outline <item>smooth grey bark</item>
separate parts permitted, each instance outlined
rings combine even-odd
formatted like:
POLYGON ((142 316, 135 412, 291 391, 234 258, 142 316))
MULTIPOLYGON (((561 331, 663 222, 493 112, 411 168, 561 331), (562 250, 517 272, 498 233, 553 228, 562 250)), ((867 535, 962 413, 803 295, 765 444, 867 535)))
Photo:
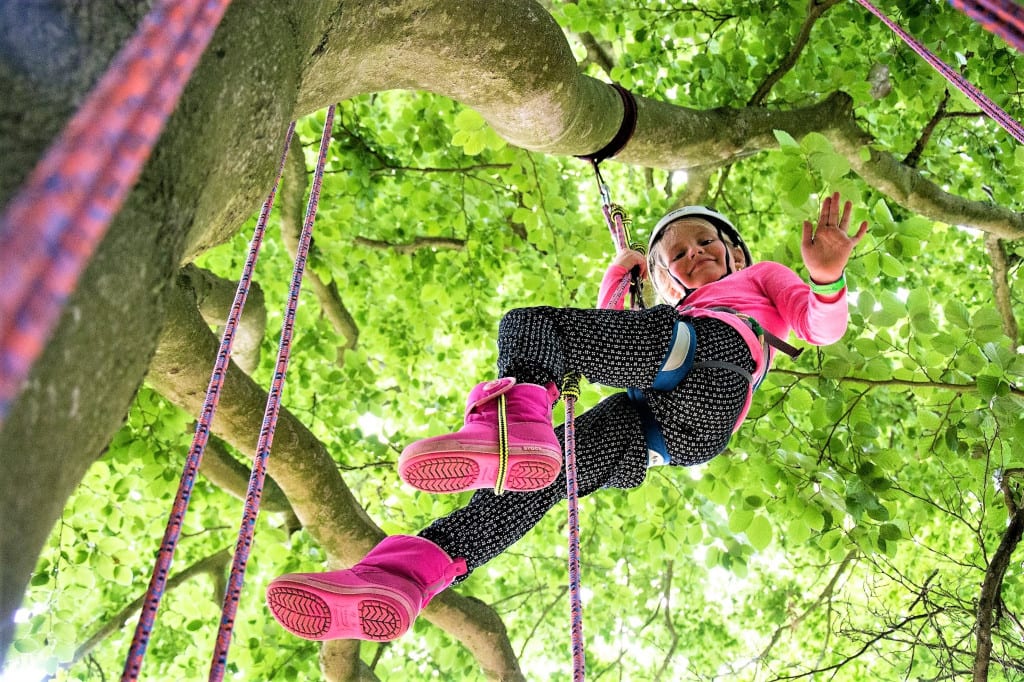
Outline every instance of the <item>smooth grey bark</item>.
MULTIPOLYGON (((479 111, 499 134, 514 145, 550 154, 584 154, 602 147, 616 132, 622 115, 618 95, 604 83, 580 74, 560 28, 533 0, 355 0, 347 2, 238 0, 230 6, 138 182, 83 275, 51 339, 0 432, 0 586, 0 662, 13 636, 12 619, 43 543, 69 494, 118 428, 152 358, 178 268, 202 251, 229 238, 259 205, 271 181, 285 127, 290 120, 358 94, 396 88, 426 90, 445 95, 479 111)), ((91 87, 149 6, 145 1, 12 0, 0 6, 0 201, 6 202, 91 87)), ((697 111, 639 97, 637 131, 618 161, 662 168, 683 168, 740 158, 776 146, 772 129, 784 129, 796 138, 815 129, 827 134, 865 180, 914 210, 940 221, 974 225, 1008 240, 1024 236, 1024 217, 1005 208, 955 198, 881 151, 861 160, 860 151, 870 138, 852 120, 848 97, 839 94, 814 106, 790 110, 754 108, 697 111)), ((291 500, 301 518, 300 501, 291 500)))

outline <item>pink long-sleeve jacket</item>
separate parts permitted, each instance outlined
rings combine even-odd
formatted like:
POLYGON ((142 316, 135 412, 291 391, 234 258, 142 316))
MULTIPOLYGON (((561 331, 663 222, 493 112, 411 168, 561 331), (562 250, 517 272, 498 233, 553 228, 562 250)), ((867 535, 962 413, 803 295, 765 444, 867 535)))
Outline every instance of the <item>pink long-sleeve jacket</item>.
MULTIPOLYGON (((743 319, 727 312, 711 309, 718 307, 729 308, 754 318, 764 329, 785 340, 791 331, 798 337, 814 345, 827 345, 838 341, 846 332, 848 317, 846 289, 827 295, 817 294, 790 268, 775 262, 766 261, 755 264, 694 290, 679 307, 690 317, 707 317, 719 319, 737 330, 748 344, 757 368, 755 375, 760 376, 767 371, 776 350, 770 347, 767 359, 760 339, 743 319)), ((622 308, 622 298, 613 302, 615 289, 627 272, 622 266, 611 265, 602 281, 598 301, 599 307, 622 308)), ((751 402, 753 386, 736 427, 743 421, 751 402)))

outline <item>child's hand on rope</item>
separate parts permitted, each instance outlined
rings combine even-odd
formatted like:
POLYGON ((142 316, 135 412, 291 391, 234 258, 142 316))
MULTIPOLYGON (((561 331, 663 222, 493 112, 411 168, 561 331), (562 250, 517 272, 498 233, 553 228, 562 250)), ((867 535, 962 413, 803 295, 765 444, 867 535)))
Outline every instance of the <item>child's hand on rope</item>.
POLYGON ((636 267, 640 268, 639 280, 644 280, 647 276, 647 263, 646 256, 641 252, 636 250, 628 249, 618 253, 612 262, 613 266, 617 265, 622 267, 628 271, 632 271, 636 267))
POLYGON ((827 284, 838 281, 843 275, 845 267, 855 246, 859 243, 868 230, 868 221, 862 222, 854 236, 849 235, 849 225, 853 206, 849 200, 844 203, 841 216, 839 211, 840 195, 836 192, 824 199, 816 228, 810 221, 804 221, 801 253, 810 278, 818 284, 827 284))

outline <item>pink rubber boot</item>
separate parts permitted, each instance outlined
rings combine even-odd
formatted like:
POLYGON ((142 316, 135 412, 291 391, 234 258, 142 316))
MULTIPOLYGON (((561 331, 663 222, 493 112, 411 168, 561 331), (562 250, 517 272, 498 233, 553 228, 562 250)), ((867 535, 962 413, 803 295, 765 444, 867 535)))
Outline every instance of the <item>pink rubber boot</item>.
POLYGON ((416 536, 395 535, 387 537, 351 569, 320 573, 287 574, 274 579, 267 588, 266 601, 274 617, 285 629, 302 638, 313 640, 325 640, 342 638, 381 641, 396 639, 408 630, 419 613, 434 596, 451 585, 455 578, 466 573, 465 559, 453 560, 434 543, 416 536))
POLYGON ((421 440, 406 447, 399 458, 399 476, 416 489, 431 492, 459 492, 479 488, 494 487, 496 492, 537 490, 549 486, 556 478, 561 468, 561 447, 551 424, 551 407, 558 397, 556 385, 515 384, 515 378, 504 378, 476 385, 468 397, 464 427, 457 432, 421 440), (507 425, 507 454, 502 458, 499 445, 499 427, 502 401, 505 403, 505 421, 507 425))

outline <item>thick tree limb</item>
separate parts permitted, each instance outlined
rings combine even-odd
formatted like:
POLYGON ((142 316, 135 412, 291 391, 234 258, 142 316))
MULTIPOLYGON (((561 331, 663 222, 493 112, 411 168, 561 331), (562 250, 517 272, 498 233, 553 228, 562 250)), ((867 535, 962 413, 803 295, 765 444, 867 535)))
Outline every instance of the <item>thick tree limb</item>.
POLYGON ((332 640, 322 643, 319 659, 321 669, 325 682, 380 682, 378 678, 370 667, 363 663, 360 657, 361 642, 357 640, 332 640))
MULTIPOLYGON (((226 279, 189 263, 182 270, 181 276, 188 280, 190 288, 194 291, 199 309, 205 321, 221 334, 236 294, 238 282, 226 279)), ((239 321, 232 348, 232 356, 247 373, 253 371, 259 363, 260 347, 266 328, 266 312, 262 288, 254 281, 250 286, 243 315, 239 321)))
POLYGON ((1024 215, 988 202, 971 201, 945 192, 914 169, 903 164, 890 153, 868 147, 868 137, 850 117, 832 129, 823 132, 832 142, 836 149, 848 159, 853 170, 866 182, 911 211, 936 221, 954 225, 970 226, 1008 240, 1024 238, 1024 215), (863 149, 867 158, 860 156, 863 149))
MULTIPOLYGON (((405 12, 369 3, 334 17, 323 48, 315 53, 306 68, 295 115, 307 114, 341 98, 398 87, 438 92, 478 111, 498 134, 515 146, 551 154, 582 155, 603 147, 617 133, 623 114, 621 98, 609 85, 580 73, 562 30, 540 6, 530 2, 505 2, 498 14, 486 0, 461 3, 457 12, 444 12, 436 2, 408 0, 405 12), (346 41, 332 42, 329 36, 345 22, 346 41), (465 35, 468 39, 452 43, 450 35, 465 35)), ((638 121, 632 140, 614 160, 627 164, 672 169, 727 162, 778 147, 773 131, 780 128, 798 139, 810 132, 824 132, 864 180, 912 211, 944 223, 969 225, 1007 239, 1024 237, 1024 216, 1008 209, 951 195, 887 152, 872 149, 869 159, 859 157, 872 137, 857 124, 848 95, 835 93, 813 106, 774 111, 760 107, 695 110, 638 96, 638 121)))
MULTIPOLYGON (((250 468, 240 462, 228 452, 224 443, 217 437, 211 435, 206 446, 199 471, 212 482, 233 496, 244 501, 246 497, 250 475, 250 468)), ((286 523, 288 528, 295 529, 301 526, 285 494, 271 477, 266 478, 261 498, 261 508, 267 512, 287 514, 288 519, 286 523)), ((251 446, 255 445, 254 439, 251 446)))
MULTIPOLYGON (((268 461, 268 472, 283 489, 303 526, 326 551, 334 567, 352 566, 385 536, 349 490, 322 443, 284 407, 276 428, 272 455, 268 461)), ((204 386, 220 344, 199 315, 189 289, 176 287, 160 342, 152 363, 149 381, 158 391, 184 409, 199 412, 204 397, 197 386, 204 386)), ((422 616, 451 635, 470 650, 490 680, 524 680, 501 619, 488 605, 448 589, 435 598, 422 616)), ((244 453, 252 446, 254 435, 260 432, 266 392, 232 364, 223 390, 213 427, 218 435, 244 453)))
POLYGON ((991 234, 985 236, 985 246, 990 258, 991 266, 991 278, 996 306, 1002 319, 1004 332, 1011 341, 1011 347, 1017 347, 1019 338, 1019 327, 1013 310, 1012 297, 1008 277, 1009 270, 1007 256, 1002 240, 991 234))

